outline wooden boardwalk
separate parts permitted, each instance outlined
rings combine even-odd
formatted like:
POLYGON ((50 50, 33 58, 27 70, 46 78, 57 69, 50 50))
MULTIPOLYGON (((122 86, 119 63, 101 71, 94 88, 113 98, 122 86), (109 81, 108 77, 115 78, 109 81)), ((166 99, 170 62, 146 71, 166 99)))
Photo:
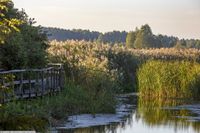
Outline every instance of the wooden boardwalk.
POLYGON ((62 90, 64 86, 64 73, 63 66, 60 64, 50 64, 48 68, 40 69, 29 69, 19 70, 1 71, 0 74, 0 103, 4 103, 9 101, 13 99, 27 99, 44 96, 44 95, 57 93, 58 92, 62 90))

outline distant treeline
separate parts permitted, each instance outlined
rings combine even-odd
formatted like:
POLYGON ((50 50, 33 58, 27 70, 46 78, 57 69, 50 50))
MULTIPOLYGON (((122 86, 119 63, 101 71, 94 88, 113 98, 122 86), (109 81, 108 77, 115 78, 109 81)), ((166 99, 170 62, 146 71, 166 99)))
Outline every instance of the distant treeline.
POLYGON ((95 41, 104 43, 117 44, 127 45, 127 47, 134 48, 159 48, 164 47, 168 48, 172 47, 181 48, 200 48, 200 40, 198 39, 180 39, 177 37, 164 35, 158 34, 160 35, 154 35, 149 25, 144 25, 140 27, 142 28, 137 28, 133 31, 129 32, 123 31, 115 31, 103 33, 96 31, 85 30, 77 29, 69 30, 58 28, 47 27, 43 27, 43 31, 46 32, 49 40, 65 41, 68 40, 78 40, 95 41))
POLYGON ((161 47, 168 48, 172 47, 181 48, 200 48, 200 40, 196 39, 179 39, 178 37, 162 35, 161 34, 157 35, 154 35, 149 25, 148 24, 141 26, 141 28, 140 29, 136 28, 136 30, 128 33, 126 40, 126 45, 131 48, 163 48, 161 47))
POLYGON ((94 41, 98 41, 104 43, 112 43, 112 44, 116 43, 120 43, 125 44, 127 35, 128 33, 124 31, 116 31, 104 33, 104 34, 100 32, 87 30, 78 29, 68 30, 59 28, 43 27, 43 29, 47 34, 49 40, 65 41, 68 40, 77 40, 94 41))

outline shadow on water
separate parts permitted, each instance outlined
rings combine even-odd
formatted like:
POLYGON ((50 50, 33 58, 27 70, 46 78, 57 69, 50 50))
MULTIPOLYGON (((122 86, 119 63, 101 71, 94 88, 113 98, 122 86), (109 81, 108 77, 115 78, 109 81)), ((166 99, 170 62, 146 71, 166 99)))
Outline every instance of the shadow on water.
MULTIPOLYGON (((170 99, 166 100, 166 99, 153 100, 149 99, 150 100, 139 98, 135 95, 127 95, 118 97, 119 101, 119 105, 116 109, 117 114, 122 114, 119 121, 112 122, 98 125, 94 126, 88 125, 84 127, 68 128, 58 128, 57 132, 60 133, 131 133, 131 131, 136 131, 142 133, 148 132, 157 133, 161 131, 169 133, 187 133, 185 132, 194 133, 200 133, 200 104, 193 102, 184 100, 170 99)), ((107 117, 103 118, 107 120, 107 117)))

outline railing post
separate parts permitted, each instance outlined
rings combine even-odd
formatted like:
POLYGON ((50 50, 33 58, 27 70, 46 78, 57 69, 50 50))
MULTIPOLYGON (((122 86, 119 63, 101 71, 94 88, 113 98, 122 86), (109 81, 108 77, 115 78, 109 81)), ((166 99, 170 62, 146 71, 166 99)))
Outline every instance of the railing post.
POLYGON ((59 90, 58 85, 58 69, 56 67, 55 71, 56 69, 56 92, 60 91, 59 90))
POLYGON ((4 103, 5 102, 4 99, 4 88, 3 90, 4 84, 4 74, 2 74, 1 81, 1 86, 2 84, 1 88, 2 86, 0 93, 0 99, 1 99, 0 103, 4 103))
POLYGON ((63 65, 61 68, 61 75, 60 73, 61 77, 61 89, 65 88, 64 87, 65 81, 65 73, 63 65))
MULTIPOLYGON (((6 99, 5 98, 5 89, 4 91, 5 88, 3 90, 3 102, 4 104, 6 99)), ((2 86, 3 85, 4 88, 5 86, 5 81, 3 78, 3 82, 2 86)), ((3 73, 3 77, 4 79, 5 75, 3 73)))
POLYGON ((55 68, 53 68, 53 89, 55 94, 56 90, 56 84, 55 86, 56 82, 55 79, 56 81, 56 77, 55 68))
POLYGON ((19 98, 23 98, 23 93, 22 95, 23 91, 22 93, 23 85, 23 71, 20 75, 20 80, 19 93, 19 95, 20 93, 19 98))
POLYGON ((50 88, 52 89, 50 90, 52 95, 53 91, 53 69, 51 67, 50 74, 50 81, 51 87, 50 88))
POLYGON ((50 93, 49 82, 49 70, 46 70, 46 89, 48 92, 49 93, 50 93))
POLYGON ((61 68, 59 68, 59 84, 60 92, 62 88, 61 87, 61 68))
POLYGON ((36 71, 36 79, 35 88, 36 98, 38 96, 39 86, 40 88, 39 83, 39 72, 36 71))
POLYGON ((28 75, 29 79, 28 78, 29 82, 29 95, 28 93, 30 99, 31 97, 31 91, 32 87, 31 82, 31 77, 32 71, 27 72, 29 73, 29 77, 28 75))
POLYGON ((42 91, 42 96, 44 96, 44 71, 42 69, 42 89, 41 87, 42 91))

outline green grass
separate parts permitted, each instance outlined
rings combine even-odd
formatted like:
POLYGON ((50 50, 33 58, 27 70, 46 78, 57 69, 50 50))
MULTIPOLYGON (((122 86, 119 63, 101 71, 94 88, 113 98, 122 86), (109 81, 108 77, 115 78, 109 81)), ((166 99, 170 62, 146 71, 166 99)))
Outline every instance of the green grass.
POLYGON ((137 74, 138 80, 138 86, 139 92, 142 97, 164 98, 192 98, 197 99, 199 98, 200 90, 200 64, 194 62, 184 61, 155 61, 151 60, 153 61, 148 61, 140 67, 137 74))

